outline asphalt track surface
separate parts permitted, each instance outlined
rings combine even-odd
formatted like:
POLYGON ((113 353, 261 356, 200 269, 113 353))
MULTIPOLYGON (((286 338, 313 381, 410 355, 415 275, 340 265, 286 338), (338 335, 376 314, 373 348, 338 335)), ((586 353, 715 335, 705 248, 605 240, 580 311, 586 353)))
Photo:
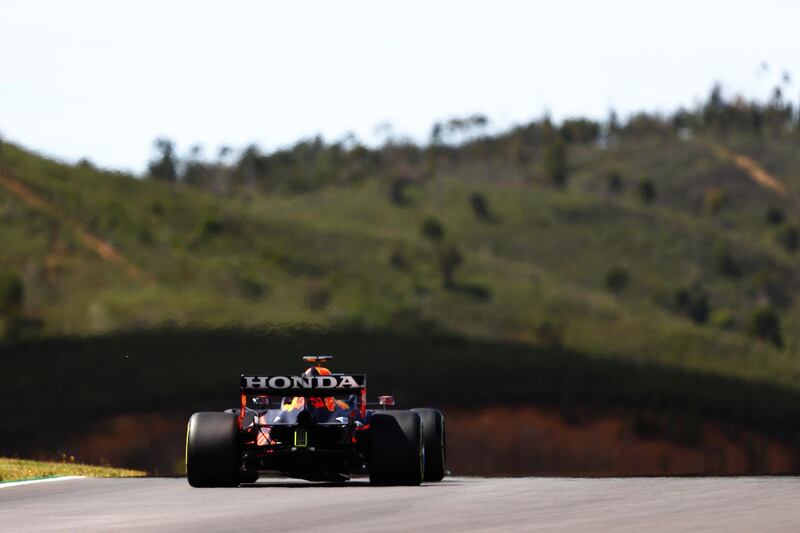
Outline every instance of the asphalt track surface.
POLYGON ((800 531, 800 478, 629 478, 607 479, 551 478, 452 478, 439 483, 412 487, 372 487, 360 480, 341 486, 272 480, 234 489, 191 489, 184 479, 82 479, 6 487, 0 490, 0 531, 390 531, 429 530, 437 532, 502 530, 513 531, 545 530, 550 531, 800 531))

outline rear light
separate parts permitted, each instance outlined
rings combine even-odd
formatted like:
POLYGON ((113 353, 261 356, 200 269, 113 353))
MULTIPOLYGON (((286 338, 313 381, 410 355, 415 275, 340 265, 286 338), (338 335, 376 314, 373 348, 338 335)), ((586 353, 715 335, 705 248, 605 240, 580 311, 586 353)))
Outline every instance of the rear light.
POLYGON ((384 407, 391 407, 395 406, 395 397, 390 395, 382 395, 384 396, 379 396, 378 401, 379 405, 383 406, 384 407))
POLYGON ((294 434, 294 446, 299 448, 300 447, 307 447, 308 443, 307 436, 307 431, 301 428, 296 430, 294 434))

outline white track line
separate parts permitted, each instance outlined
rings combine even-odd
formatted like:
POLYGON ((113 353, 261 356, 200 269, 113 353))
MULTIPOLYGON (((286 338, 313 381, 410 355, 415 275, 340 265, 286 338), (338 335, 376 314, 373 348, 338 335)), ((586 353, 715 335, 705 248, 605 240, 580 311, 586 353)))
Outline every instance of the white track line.
POLYGON ((60 476, 54 477, 26 480, 10 482, 0 482, 0 489, 24 485, 40 483, 59 481, 63 481, 79 479, 82 479, 86 476, 60 476))

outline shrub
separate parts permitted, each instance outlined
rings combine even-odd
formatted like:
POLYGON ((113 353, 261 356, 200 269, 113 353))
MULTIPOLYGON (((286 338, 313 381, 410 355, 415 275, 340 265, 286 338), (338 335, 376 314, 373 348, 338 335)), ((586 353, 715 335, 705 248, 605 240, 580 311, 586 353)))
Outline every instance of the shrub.
POLYGON ((137 236, 140 242, 146 245, 152 245, 155 241, 155 235, 150 227, 145 226, 139 228, 137 232, 137 236))
POLYGON ((706 189, 704 195, 704 204, 706 212, 711 215, 716 215, 720 212, 727 202, 728 198, 726 191, 720 187, 712 187, 706 189))
POLYGON ((783 223, 785 219, 784 213, 780 209, 772 207, 768 210, 765 218, 767 223, 771 225, 779 225, 783 223))
POLYGON ((162 203, 157 200, 154 200, 150 205, 150 210, 152 214, 159 216, 163 215, 165 213, 165 209, 162 203))
POLYGON ((469 199, 473 212, 478 219, 487 220, 491 218, 490 210, 486 196, 483 194, 478 192, 474 192, 470 195, 469 199))
POLYGON ((566 185, 568 175, 566 146, 561 139, 557 139, 546 148, 544 155, 544 160, 545 170, 548 177, 555 186, 563 189, 566 185))
POLYGON ((735 320, 730 309, 722 308, 713 311, 710 316, 709 323, 715 327, 725 330, 731 330, 735 325, 735 320))
POLYGON ((779 243, 789 252, 795 252, 800 246, 800 232, 796 226, 786 226, 779 229, 776 236, 779 243))
POLYGON ((431 241, 438 242, 444 238, 444 226, 434 217, 429 217, 424 220, 420 230, 422 235, 427 239, 431 241))
POLYGON ((22 279, 18 274, 9 272, 0 273, 0 315, 6 315, 17 312, 21 309, 24 299, 24 285, 22 279))
POLYGON ((306 293, 305 301, 307 308, 313 311, 320 311, 325 309, 330 303, 332 298, 330 292, 327 288, 320 286, 312 286, 306 293))
POLYGON ((741 270, 737 262, 733 256, 727 244, 723 242, 719 242, 714 247, 712 253, 712 258, 715 270, 720 274, 727 277, 737 277, 741 274, 741 270))
POLYGON ((224 224, 221 220, 214 216, 208 216, 204 221, 202 225, 200 230, 200 234, 201 238, 210 238, 219 235, 223 233, 225 228, 224 224))
POLYGON ((626 288, 629 282, 629 274, 626 269, 619 267, 614 267, 607 272, 605 281, 607 288, 612 292, 619 294, 626 288))
POLYGON ((654 202, 656 198, 656 189, 654 184, 650 179, 644 178, 639 181, 638 187, 638 192, 639 196, 643 203, 648 204, 648 205, 654 202))
POLYGON ((450 246, 441 252, 439 259, 441 277, 443 287, 449 289, 455 287, 454 279, 455 271, 463 262, 462 256, 454 246, 450 246))
POLYGON ((408 268, 408 263, 403 254, 401 250, 395 249, 390 253, 389 260, 392 267, 399 270, 404 270, 408 268))
POLYGON ((791 304, 792 296, 791 288, 786 285, 785 276, 765 268, 755 273, 751 279, 751 285, 758 293, 760 298, 767 298, 770 303, 778 307, 785 307, 791 304))
POLYGON ((616 171, 610 171, 607 175, 607 184, 608 192, 614 195, 618 195, 623 191, 624 187, 624 183, 621 174, 616 171))
POLYGON ((260 301, 268 295, 269 289, 269 285, 249 275, 239 275, 237 278, 239 293, 241 297, 251 301, 260 301))
POLYGON ((675 294, 675 304, 678 310, 696 323, 701 324, 707 322, 710 310, 709 299, 708 295, 702 287, 694 286, 696 287, 682 288, 678 289, 675 294))
POLYGON ((754 311, 750 317, 748 324, 748 333, 753 336, 770 342, 779 348, 783 346, 783 341, 781 331, 780 317, 774 308, 768 304, 760 307, 754 311))

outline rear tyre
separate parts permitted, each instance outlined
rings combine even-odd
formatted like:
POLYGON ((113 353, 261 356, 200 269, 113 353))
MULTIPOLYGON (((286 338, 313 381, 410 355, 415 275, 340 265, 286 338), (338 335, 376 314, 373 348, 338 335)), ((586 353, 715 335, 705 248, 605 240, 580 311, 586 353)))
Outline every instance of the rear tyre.
POLYGON ((419 414, 422 421, 423 431, 424 459, 424 481, 437 482, 442 480, 446 473, 446 447, 444 421, 444 417, 442 413, 435 409, 425 408, 411 410, 419 414))
POLYGON ((371 484, 382 485, 419 485, 423 479, 423 464, 422 421, 418 413, 410 411, 375 412, 370 421, 369 475, 371 484))
POLYGON ((238 428, 236 415, 231 413, 213 412, 196 413, 191 417, 187 428, 186 459, 187 478, 190 485, 194 487, 226 487, 237 486, 240 481, 240 467, 241 461, 238 442, 238 428))

